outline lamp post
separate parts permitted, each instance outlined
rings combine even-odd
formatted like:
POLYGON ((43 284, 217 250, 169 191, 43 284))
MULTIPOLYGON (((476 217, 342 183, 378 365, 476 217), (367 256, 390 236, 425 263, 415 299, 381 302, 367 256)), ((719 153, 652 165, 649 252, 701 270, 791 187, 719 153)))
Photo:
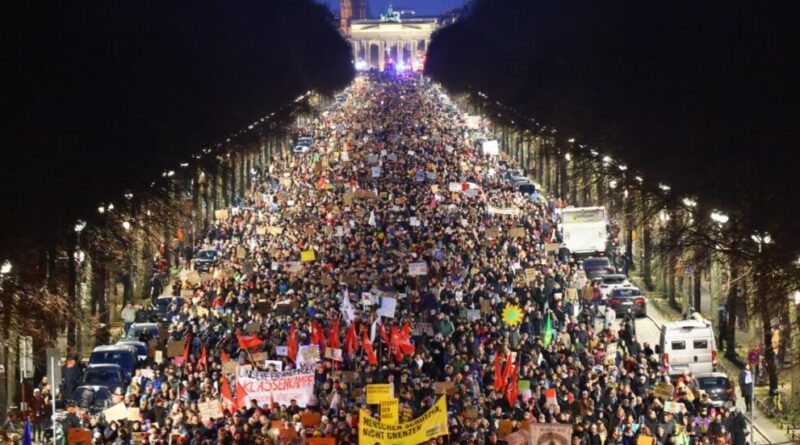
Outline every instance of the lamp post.
MULTIPOLYGON (((751 385, 750 422, 750 435, 751 443, 754 443, 754 397, 756 374, 753 366, 752 372, 751 385)), ((760 256, 765 245, 771 244, 773 241, 768 232, 756 232, 751 235, 751 239, 757 244, 759 256, 760 256)), ((761 295, 764 285, 764 272, 763 267, 757 267, 757 288, 756 295, 761 295)), ((765 354, 769 346, 765 344, 764 348, 765 354)), ((761 327, 766 333, 767 325, 761 327)), ((754 341, 758 337, 754 335, 754 341)))
MULTIPOLYGON (((76 322, 75 334, 76 338, 76 348, 79 355, 82 353, 82 324, 80 320, 82 317, 82 297, 81 293, 82 269, 82 264, 85 258, 85 254, 81 251, 80 244, 80 237, 87 224, 85 220, 78 220, 75 225, 74 228, 76 235, 76 246, 74 254, 76 281, 75 279, 75 284, 76 306, 78 322, 76 322)), ((102 211, 98 210, 102 214, 105 210, 102 211)))
MULTIPOLYGON (((2 387, 0 391, 0 407, 4 411, 7 407, 7 386, 6 373, 9 367, 8 358, 8 340, 11 308, 5 306, 7 301, 3 300, 4 321, 2 345, 0 345, 0 352, 2 352, 2 361, 0 361, 0 372, 3 376, 2 381, 2 387)), ((12 265, 9 260, 5 260, 0 267, 0 292, 1 294, 4 277, 12 271, 12 265)))

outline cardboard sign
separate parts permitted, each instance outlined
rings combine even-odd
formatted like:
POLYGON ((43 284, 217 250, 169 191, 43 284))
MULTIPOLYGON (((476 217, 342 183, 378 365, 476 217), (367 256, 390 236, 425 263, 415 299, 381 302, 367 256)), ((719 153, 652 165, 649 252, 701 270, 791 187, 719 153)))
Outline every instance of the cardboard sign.
POLYGON ((426 262, 423 261, 421 262, 408 263, 408 276, 424 276, 428 274, 428 266, 426 262))
POLYGON ((485 234, 487 238, 497 238, 499 237, 501 233, 499 229, 497 228, 491 227, 493 228, 488 228, 485 230, 485 234))
POLYGON ((229 212, 226 208, 221 210, 216 210, 215 213, 215 218, 218 220, 227 220, 229 217, 229 212))
POLYGON ((281 356, 288 356, 288 346, 276 346, 275 349, 276 355, 281 356))
POLYGON ((479 418, 479 411, 477 408, 471 407, 473 408, 467 408, 464 413, 466 418, 469 419, 475 419, 479 418))
POLYGON ((232 360, 222 363, 222 370, 223 374, 229 375, 234 374, 236 373, 238 365, 238 363, 232 360))
POLYGON ((67 431, 67 443, 70 445, 90 445, 92 441, 92 434, 91 430, 84 429, 78 428, 69 428, 67 431))
POLYGON ((672 384, 665 382, 660 382, 655 385, 654 395, 664 401, 668 401, 673 399, 674 392, 674 388, 672 384))
POLYGON ((481 306, 481 313, 486 314, 487 314, 491 313, 492 309, 491 305, 491 301, 487 300, 481 300, 480 304, 481 306))
POLYGON ((312 262, 316 260, 316 256, 315 251, 310 249, 311 250, 302 251, 301 254, 301 262, 312 262))
POLYGON ((167 357, 170 358, 178 357, 183 355, 185 347, 185 343, 184 339, 179 341, 170 342, 167 346, 167 357))
POLYGON ((301 271, 302 269, 302 263, 300 262, 294 261, 290 261, 285 264, 285 270, 288 272, 293 273, 297 273, 301 271))
POLYGON ((546 243, 545 246, 545 252, 548 253, 557 253, 560 249, 562 244, 558 243, 546 243))
POLYGON ((305 427, 315 427, 321 423, 321 414, 313 412, 302 412, 301 415, 301 424, 305 427))
POLYGON ((164 352, 161 350, 156 350, 154 355, 154 359, 155 363, 160 364, 164 362, 164 352))
POLYGON ((341 374, 341 381, 344 383, 357 383, 359 379, 359 376, 357 372, 353 371, 342 371, 341 374))
POLYGON ((272 367, 277 371, 283 371, 283 362, 278 360, 265 360, 265 366, 268 370, 271 366, 272 367))
POLYGON ((504 439, 508 435, 512 433, 514 425, 514 421, 510 420, 502 419, 498 421, 497 435, 499 439, 504 439))
POLYGON ((532 268, 526 268, 524 272, 525 272, 525 282, 526 284, 530 284, 534 282, 536 278, 537 273, 536 269, 532 268))
POLYGON ((131 439, 133 444, 143 444, 145 439, 145 433, 141 432, 132 432, 131 435, 131 439))
POLYGON ((505 436, 504 441, 509 445, 528 445, 528 436, 526 431, 521 429, 505 436))
POLYGON ((297 433, 295 429, 293 428, 283 428, 279 430, 279 434, 278 435, 279 441, 291 441, 296 439, 297 437, 297 433))
POLYGON ((269 226, 267 229, 268 233, 271 235, 280 235, 283 233, 283 229, 281 227, 273 226, 269 226))
POLYGON ((420 336, 425 335, 431 337, 435 336, 435 332, 432 323, 428 322, 416 322, 412 324, 412 336, 420 336))
POLYGON ((269 356, 267 352, 259 352, 251 355, 252 360, 258 362, 267 360, 269 356))
POLYGON ((222 411, 220 401, 216 400, 206 402, 202 403, 198 403, 198 409, 200 416, 201 420, 214 419, 221 419, 224 415, 222 411))
POLYGON ((513 227, 509 232, 509 236, 513 238, 521 238, 525 236, 525 231, 524 227, 513 227))
POLYGON ((393 425, 397 425, 399 422, 399 399, 394 399, 386 401, 380 403, 380 415, 381 423, 393 425))
POLYGON ((267 227, 263 226, 258 226, 256 229, 256 235, 266 235, 267 233, 267 227))
POLYGON ((128 410, 124 402, 121 402, 103 411, 103 415, 106 421, 109 422, 116 420, 126 420, 128 417, 128 410))
POLYGON ((441 382, 434 382, 434 390, 436 394, 442 394, 453 395, 456 393, 455 382, 450 382, 443 381, 441 382))
POLYGON ((140 415, 140 411, 138 407, 128 407, 127 412, 127 419, 130 421, 140 421, 141 419, 140 415))
POLYGON ((236 250, 236 257, 239 259, 245 259, 247 256, 247 252, 245 248, 241 246, 238 246, 236 250))
POLYGON ((343 353, 342 349, 336 348, 326 347, 325 352, 325 358, 331 360, 341 362, 343 361, 343 353))
POLYGON ((393 384, 390 383, 386 384, 367 384, 366 389, 367 404, 379 404, 382 402, 394 399, 394 391, 393 384))

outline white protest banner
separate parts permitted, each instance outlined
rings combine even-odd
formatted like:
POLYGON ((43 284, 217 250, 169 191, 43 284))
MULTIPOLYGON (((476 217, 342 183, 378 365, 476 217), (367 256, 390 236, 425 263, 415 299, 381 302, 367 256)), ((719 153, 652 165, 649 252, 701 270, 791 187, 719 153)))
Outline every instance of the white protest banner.
POLYGON ((397 302, 396 298, 390 297, 382 297, 381 302, 381 307, 378 309, 377 314, 384 317, 391 318, 395 317, 396 306, 397 302))
POLYGON ((422 261, 423 262, 419 262, 409 263, 408 268, 408 275, 413 276, 422 276, 427 275, 428 271, 428 266, 426 262, 422 261))
POLYGON ((409 225, 415 227, 421 226, 420 225, 420 223, 417 217, 410 217, 409 221, 409 225))
POLYGON ((501 215, 516 216, 521 214, 521 210, 517 208, 500 208, 491 206, 487 206, 487 212, 491 215, 501 215))
POLYGON ((242 367, 237 367, 237 382, 245 393, 246 400, 256 399, 260 405, 274 402, 288 406, 293 399, 297 401, 297 406, 306 407, 313 394, 314 384, 314 369, 301 369, 272 372, 247 370, 242 367))
POLYGON ((216 400, 211 401, 198 403, 198 409, 200 416, 202 420, 211 419, 219 419, 225 416, 222 412, 221 405, 220 401, 216 400))
POLYGON ((461 183, 455 182, 450 182, 448 185, 448 191, 450 192, 454 192, 459 193, 462 191, 462 187, 461 183))

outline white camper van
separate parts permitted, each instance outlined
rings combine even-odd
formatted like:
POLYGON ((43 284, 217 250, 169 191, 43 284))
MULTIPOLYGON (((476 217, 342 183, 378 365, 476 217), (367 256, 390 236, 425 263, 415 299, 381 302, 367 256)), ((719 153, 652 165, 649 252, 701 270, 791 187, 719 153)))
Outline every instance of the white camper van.
POLYGON ((686 371, 696 374, 713 372, 717 366, 717 353, 714 334, 711 324, 707 320, 687 319, 664 324, 661 329, 660 341, 661 363, 670 375, 678 375, 686 371))
POLYGON ((590 207, 582 208, 568 207, 561 210, 561 218, 562 246, 568 249, 574 254, 593 254, 605 251, 607 242, 607 221, 604 207, 590 207))

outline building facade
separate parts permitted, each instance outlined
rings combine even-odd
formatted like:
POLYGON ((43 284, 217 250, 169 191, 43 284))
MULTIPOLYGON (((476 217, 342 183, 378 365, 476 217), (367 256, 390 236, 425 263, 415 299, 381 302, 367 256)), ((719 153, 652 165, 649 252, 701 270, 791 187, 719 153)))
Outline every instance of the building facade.
POLYGON ((378 19, 355 19, 351 20, 348 38, 352 46, 355 64, 360 69, 368 69, 375 68, 381 70, 385 69, 390 64, 401 69, 422 69, 432 34, 439 26, 439 20, 435 17, 401 17, 400 13, 393 10, 390 4, 388 11, 378 19))

